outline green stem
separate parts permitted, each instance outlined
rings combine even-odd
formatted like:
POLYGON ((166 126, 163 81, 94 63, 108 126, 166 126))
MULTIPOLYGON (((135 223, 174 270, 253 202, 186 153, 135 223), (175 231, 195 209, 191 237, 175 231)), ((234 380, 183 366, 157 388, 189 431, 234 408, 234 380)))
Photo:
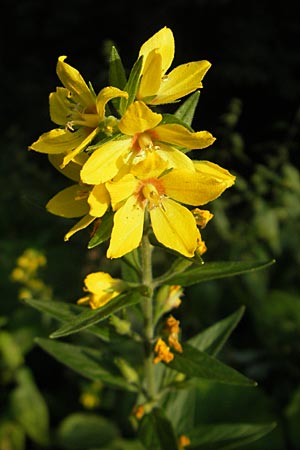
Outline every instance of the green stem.
MULTIPOLYGON (((143 236, 141 249, 142 269, 142 282, 149 289, 143 303, 144 325, 145 353, 145 360, 144 364, 145 374, 145 387, 149 401, 152 400, 155 396, 154 368, 153 363, 153 351, 152 351, 154 335, 153 312, 153 288, 152 265, 152 246, 149 241, 147 232, 146 230, 143 236)), ((146 225, 144 229, 147 229, 146 225)))

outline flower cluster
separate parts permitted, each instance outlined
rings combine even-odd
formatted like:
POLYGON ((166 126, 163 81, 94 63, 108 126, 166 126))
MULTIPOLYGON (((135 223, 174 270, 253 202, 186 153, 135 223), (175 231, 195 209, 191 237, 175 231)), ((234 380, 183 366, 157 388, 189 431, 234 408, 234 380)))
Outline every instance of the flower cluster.
POLYGON ((173 32, 165 26, 143 44, 128 79, 117 51, 113 46, 111 62, 112 66, 110 83, 97 94, 76 69, 67 64, 65 55, 58 58, 57 74, 63 86, 50 94, 50 114, 52 121, 59 126, 43 134, 29 149, 48 154, 50 162, 74 183, 58 193, 47 203, 47 209, 52 213, 69 218, 79 218, 78 222, 66 233, 65 240, 92 223, 97 224, 97 232, 101 235, 104 224, 111 223, 111 228, 106 235, 110 241, 107 252, 107 258, 119 258, 135 249, 140 245, 146 221, 156 242, 191 259, 197 251, 201 255, 206 249, 199 230, 212 217, 208 211, 203 211, 197 208, 215 199, 234 183, 235 177, 226 170, 213 163, 201 160, 193 161, 186 153, 192 150, 204 149, 212 144, 215 139, 209 131, 194 131, 182 114, 163 114, 160 109, 165 105, 176 102, 202 88, 202 80, 210 66, 209 62, 204 60, 186 63, 170 70, 174 57, 175 48, 173 32))

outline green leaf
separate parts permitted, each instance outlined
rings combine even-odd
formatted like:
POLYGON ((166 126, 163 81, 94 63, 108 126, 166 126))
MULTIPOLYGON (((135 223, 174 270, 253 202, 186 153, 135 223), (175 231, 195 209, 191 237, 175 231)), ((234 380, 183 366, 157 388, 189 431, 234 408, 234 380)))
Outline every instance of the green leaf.
POLYGON ((91 413, 84 413, 78 412, 72 414, 67 417, 60 423, 57 434, 60 448, 74 450, 84 450, 94 448, 101 448, 106 445, 107 445, 118 436, 118 431, 114 424, 101 416, 91 413))
POLYGON ((111 235, 111 233, 113 226, 113 217, 114 215, 112 211, 108 211, 100 220, 100 224, 97 229, 95 233, 88 243, 88 249, 91 249, 101 244, 109 239, 111 235))
MULTIPOLYGON (((25 445, 26 441, 26 437, 23 428, 18 424, 14 422, 9 421, 5 421, 5 419, 2 419, 0 425, 0 449, 3 450, 7 449, 8 450, 26 450, 25 445)), ((4 418, 4 413, 3 416, 4 418)))
POLYGON ((178 450, 177 440, 171 423, 164 413, 162 409, 158 408, 154 408, 150 413, 144 416, 140 424, 138 431, 138 437, 143 444, 146 450, 178 450))
POLYGON ((176 352, 173 360, 166 365, 171 368, 190 377, 197 377, 220 383, 248 386, 254 386, 258 383, 249 379, 232 368, 226 365, 205 353, 198 350, 188 344, 182 344, 183 352, 181 353, 176 352))
POLYGON ((197 107, 200 95, 200 91, 196 91, 186 99, 184 103, 176 110, 175 115, 176 117, 180 119, 188 125, 191 126, 194 116, 196 108, 197 107))
POLYGON ((122 98, 121 97, 120 104, 120 111, 123 115, 125 111, 129 105, 133 102, 136 97, 136 94, 139 88, 141 71, 142 67, 143 57, 141 56, 135 63, 130 73, 128 81, 125 86, 124 90, 128 92, 128 99, 122 98))
POLYGON ((189 449, 200 450, 226 450, 236 448, 257 440, 274 429, 276 425, 275 423, 261 424, 245 424, 238 423, 234 424, 201 425, 198 425, 196 429, 192 430, 187 434, 191 442, 189 449))
POLYGON ((215 262, 209 262, 195 268, 188 269, 184 272, 177 274, 171 275, 165 279, 164 282, 170 285, 177 284, 183 286, 189 286, 200 282, 243 274, 268 267, 276 261, 272 260, 271 261, 255 262, 215 262))
POLYGON ((214 324, 195 336, 194 336, 187 341, 188 344, 196 348, 201 351, 204 351, 210 355, 215 356, 218 354, 241 319, 243 315, 245 310, 245 306, 241 306, 237 311, 226 318, 214 324))
POLYGON ((80 314, 76 317, 68 324, 62 327, 50 335, 51 338, 57 338, 65 336, 76 333, 89 327, 107 318, 111 315, 122 309, 133 305, 143 300, 143 296, 136 290, 132 290, 126 293, 122 293, 111 300, 103 306, 95 310, 88 310, 80 314))
MULTIPOLYGON (((183 126, 191 131, 193 131, 189 124, 185 122, 185 121, 173 114, 166 113, 162 115, 162 120, 160 123, 160 125, 167 124, 178 124, 183 126)), ((185 151, 187 150, 185 149, 184 149, 185 151)))
POLYGON ((120 89, 124 89, 124 87, 126 84, 127 80, 125 70, 123 65, 119 54, 114 44, 111 48, 111 52, 109 62, 109 81, 110 85, 116 87, 120 89))
POLYGON ((34 381, 30 371, 26 368, 22 368, 17 373, 17 387, 11 392, 11 407, 14 418, 23 428, 28 436, 35 442, 41 445, 47 445, 49 442, 49 419, 47 406, 34 381))
POLYGON ((135 387, 124 380, 125 379, 117 374, 117 370, 108 359, 104 357, 100 350, 96 350, 92 348, 64 343, 42 338, 36 338, 36 343, 45 351, 61 363, 67 366, 81 375, 91 380, 100 380, 109 385, 132 391, 135 391, 135 387), (115 369, 116 373, 113 373, 115 369))
MULTIPOLYGON (((41 312, 47 314, 56 319, 63 322, 69 322, 78 316, 85 308, 72 304, 64 302, 54 301, 48 301, 29 299, 24 300, 24 302, 29 305, 41 312)), ((87 329, 87 331, 106 341, 109 341, 109 327, 103 327, 99 328, 94 326, 92 326, 87 329)))

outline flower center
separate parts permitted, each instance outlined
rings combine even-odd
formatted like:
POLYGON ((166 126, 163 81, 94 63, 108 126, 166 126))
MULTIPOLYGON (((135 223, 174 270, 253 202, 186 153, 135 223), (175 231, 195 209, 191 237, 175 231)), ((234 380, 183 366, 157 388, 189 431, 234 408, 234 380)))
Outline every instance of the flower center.
POLYGON ((141 181, 138 187, 136 194, 138 200, 144 207, 147 205, 149 209, 153 209, 153 208, 162 206, 162 200, 165 196, 165 192, 162 181, 155 178, 150 179, 141 181))
POLYGON ((140 133, 136 133, 133 138, 132 145, 133 150, 137 153, 144 151, 155 149, 156 151, 160 147, 154 144, 155 139, 157 139, 157 134, 152 130, 148 130, 148 131, 140 133))

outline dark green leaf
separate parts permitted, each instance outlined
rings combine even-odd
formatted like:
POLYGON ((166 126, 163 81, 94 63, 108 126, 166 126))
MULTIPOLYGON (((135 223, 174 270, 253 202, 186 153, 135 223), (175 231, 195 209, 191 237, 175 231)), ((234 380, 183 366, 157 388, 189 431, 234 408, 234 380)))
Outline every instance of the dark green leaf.
POLYGON ((271 261, 255 262, 215 262, 209 262, 195 268, 188 269, 184 272, 172 275, 163 281, 170 285, 177 284, 183 286, 189 286, 200 282, 243 274, 255 271, 256 270, 265 268, 273 264, 276 261, 272 260, 271 261))
POLYGON ((118 436, 118 431, 114 424, 106 419, 98 415, 90 413, 84 413, 78 412, 68 416, 60 424, 58 430, 58 440, 60 448, 74 450, 84 450, 94 448, 99 448, 107 445, 118 436))
POLYGON ((17 373, 17 387, 12 391, 11 398, 11 406, 13 415, 16 421, 21 424, 27 435, 35 442, 41 445, 46 445, 49 441, 49 419, 47 406, 45 401, 38 389, 29 370, 26 368, 21 368, 17 373))
POLYGON ((111 233, 113 226, 113 217, 114 215, 112 211, 108 211, 100 220, 100 223, 95 233, 88 243, 88 249, 94 248, 95 247, 101 244, 109 239, 111 235, 111 233))
POLYGON ((205 353, 198 350, 188 344, 183 344, 183 353, 176 353, 174 359, 167 366, 190 377, 197 377, 220 383, 250 386, 255 386, 257 383, 249 379, 232 368, 226 365, 205 353))
POLYGON ((126 77, 125 70, 118 52, 115 46, 113 45, 111 49, 111 52, 109 62, 109 81, 110 85, 118 88, 122 90, 125 86, 127 81, 126 77))
POLYGON ((120 376, 116 373, 113 373, 113 367, 111 363, 104 358, 100 350, 96 350, 88 347, 72 345, 73 344, 59 342, 48 339, 40 338, 36 338, 37 344, 53 357, 61 363, 67 366, 76 372, 91 380, 100 380, 109 385, 122 388, 127 390, 134 391, 134 387, 128 383, 120 376))
MULTIPOLYGON (((24 302, 41 312, 47 314, 56 319, 63 322, 69 322, 78 316, 85 308, 75 305, 64 302, 54 301, 45 301, 41 300, 27 299, 29 300, 24 300, 24 302)), ((87 331, 93 334, 106 341, 110 340, 109 339, 109 331, 108 327, 103 327, 99 328, 94 326, 87 328, 87 331)))
POLYGON ((201 351, 204 351, 210 355, 216 356, 222 348, 233 331, 243 316, 245 309, 244 305, 234 313, 222 320, 209 327, 200 333, 188 340, 187 343, 201 351))
POLYGON ((162 120, 160 123, 160 125, 167 124, 177 124, 182 126, 192 131, 192 129, 184 120, 179 117, 176 116, 176 115, 165 113, 167 114, 163 114, 162 120))
POLYGON ((150 413, 144 416, 140 424, 138 432, 138 436, 140 440, 143 444, 146 450, 178 450, 177 440, 171 423, 167 418, 164 413, 162 409, 158 408, 154 408, 150 413))
POLYGON ((121 97, 120 104, 120 111, 123 115, 125 111, 129 105, 133 102, 136 97, 136 94, 139 88, 141 71, 142 67, 143 57, 141 56, 135 63, 130 73, 128 81, 124 89, 124 90, 128 92, 128 99, 122 98, 121 97))
POLYGON ((226 450, 233 449, 257 440, 274 429, 276 424, 272 423, 266 424, 243 424, 238 423, 234 424, 201 425, 198 425, 196 429, 192 430, 187 434, 191 442, 190 446, 188 448, 196 450, 226 450))
POLYGON ((111 300, 103 306, 95 310, 88 310, 82 313, 69 322, 70 323, 62 327, 50 335, 51 338, 56 338, 66 336, 71 334, 76 333, 89 327, 109 317, 109 316, 126 307, 128 307, 142 301, 143 297, 140 293, 135 290, 131 290, 131 291, 121 294, 111 300))
POLYGON ((187 124, 187 125, 191 126, 194 116, 196 108, 197 107, 200 95, 200 91, 195 91, 192 95, 188 97, 182 105, 176 110, 175 115, 177 117, 187 124))

